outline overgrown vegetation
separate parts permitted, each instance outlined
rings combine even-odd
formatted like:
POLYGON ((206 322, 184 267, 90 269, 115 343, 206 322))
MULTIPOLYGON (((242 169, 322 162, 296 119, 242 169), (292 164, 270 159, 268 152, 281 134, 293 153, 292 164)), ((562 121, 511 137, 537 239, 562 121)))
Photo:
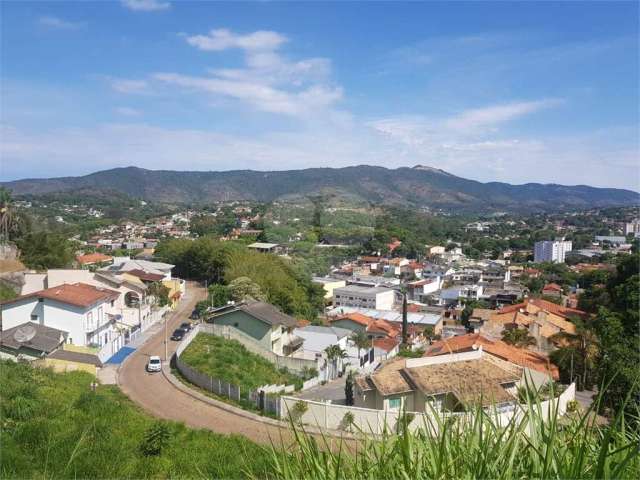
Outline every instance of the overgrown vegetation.
POLYGON ((223 338, 218 336, 199 333, 183 353, 180 359, 195 369, 207 375, 236 385, 241 388, 241 392, 256 389, 261 386, 275 384, 292 384, 301 385, 302 378, 283 370, 279 370, 269 361, 248 351, 244 346, 237 341, 223 338))
POLYGON ((258 478, 270 477, 267 452, 261 447, 241 437, 220 435, 202 430, 192 430, 179 423, 155 420, 139 410, 115 386, 100 386, 93 393, 89 385, 96 379, 85 372, 55 373, 49 370, 34 368, 26 364, 0 361, 1 428, 0 433, 0 477, 8 479, 22 478, 241 478, 248 474, 258 478))

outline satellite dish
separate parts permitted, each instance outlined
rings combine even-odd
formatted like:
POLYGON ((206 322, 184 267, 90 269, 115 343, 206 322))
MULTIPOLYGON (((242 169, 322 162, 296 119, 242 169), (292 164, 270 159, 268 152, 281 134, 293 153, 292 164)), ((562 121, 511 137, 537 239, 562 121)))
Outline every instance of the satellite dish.
POLYGON ((21 343, 25 343, 33 339, 36 334, 36 330, 33 326, 29 325, 25 325, 18 328, 14 333, 14 338, 17 342, 21 343))

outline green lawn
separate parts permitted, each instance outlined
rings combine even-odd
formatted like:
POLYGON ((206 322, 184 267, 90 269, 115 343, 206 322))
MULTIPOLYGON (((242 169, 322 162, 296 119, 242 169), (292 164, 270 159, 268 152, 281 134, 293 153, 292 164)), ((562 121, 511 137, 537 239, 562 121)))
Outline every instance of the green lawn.
POLYGON ((25 365, 2 361, 0 365, 0 405, 1 409, 0 452, 0 478, 12 479, 21 478, 216 478, 265 477, 270 470, 268 453, 261 447, 239 436, 225 436, 202 430, 192 430, 179 423, 155 420, 141 411, 114 386, 101 386, 93 393, 89 387, 95 377, 83 372, 59 374, 25 365), (159 445, 163 448, 156 454, 149 454, 149 445, 154 448, 159 445), (145 441, 146 437, 154 437, 156 441, 145 441))
POLYGON ((280 371, 269 361, 248 351, 242 344, 235 340, 230 340, 217 336, 199 333, 183 353, 181 359, 186 363, 201 372, 224 381, 240 386, 242 392, 269 384, 294 384, 298 385, 303 381, 300 377, 284 371, 280 371))

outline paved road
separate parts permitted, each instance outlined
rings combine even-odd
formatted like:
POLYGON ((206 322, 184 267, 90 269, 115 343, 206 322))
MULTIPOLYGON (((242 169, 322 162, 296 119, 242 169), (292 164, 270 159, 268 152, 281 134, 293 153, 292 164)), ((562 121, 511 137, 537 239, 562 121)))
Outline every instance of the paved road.
MULTIPOLYGON (((264 443, 290 438, 287 430, 244 417, 200 401, 178 390, 160 373, 147 373, 145 367, 150 355, 160 355, 164 360, 164 329, 162 328, 129 357, 120 369, 118 381, 123 392, 146 411, 154 416, 183 422, 192 428, 203 428, 226 434, 241 434, 257 442, 264 443)), ((197 302, 206 297, 205 289, 190 281, 187 286, 187 293, 176 310, 168 320, 167 331, 169 335, 179 324, 187 319, 197 302)), ((170 359, 178 344, 169 340, 167 345, 170 359)))

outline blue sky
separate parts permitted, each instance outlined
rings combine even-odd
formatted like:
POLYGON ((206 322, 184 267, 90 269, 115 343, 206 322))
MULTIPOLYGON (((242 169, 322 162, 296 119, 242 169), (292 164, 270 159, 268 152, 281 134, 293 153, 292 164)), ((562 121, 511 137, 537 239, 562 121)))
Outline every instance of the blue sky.
POLYGON ((397 166, 428 165, 481 181, 534 182, 623 187, 639 190, 638 2, 596 2, 296 3, 185 2, 158 0, 127 0, 120 2, 2 2, 1 112, 1 179, 77 175, 118 166, 135 165, 150 169, 211 170, 245 169, 272 170, 362 164, 397 166))

